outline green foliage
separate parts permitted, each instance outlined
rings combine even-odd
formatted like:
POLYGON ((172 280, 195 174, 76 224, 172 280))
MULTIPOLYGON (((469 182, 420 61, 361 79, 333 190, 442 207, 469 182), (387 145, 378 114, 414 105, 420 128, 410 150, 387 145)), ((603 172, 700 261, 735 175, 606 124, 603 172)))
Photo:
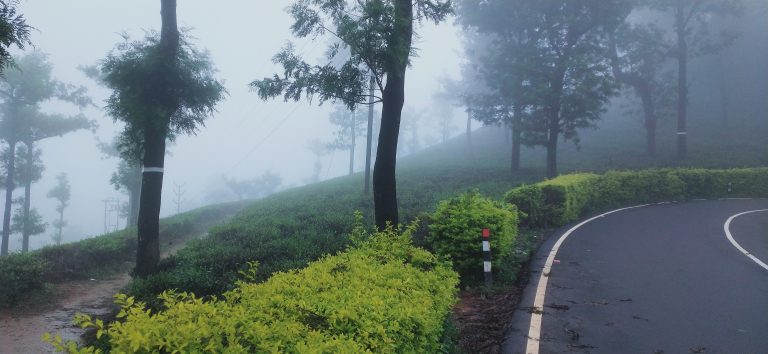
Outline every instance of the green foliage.
POLYGON ((47 193, 47 197, 55 199, 59 203, 56 208, 57 212, 62 212, 68 205, 71 195, 69 182, 66 173, 62 173, 57 176, 57 184, 47 193))
POLYGON ((594 185, 595 195, 588 211, 596 211, 627 206, 631 205, 684 199, 686 186, 677 176, 676 170, 670 169, 661 169, 659 170, 617 171, 609 171, 595 180, 594 185))
MULTIPOLYGON (((340 100, 350 109, 368 100, 367 90, 370 74, 374 75, 378 86, 382 90, 385 76, 400 75, 399 68, 404 68, 413 52, 409 38, 403 38, 413 30, 413 21, 423 21, 442 22, 452 11, 451 2, 444 0, 418 0, 409 4, 418 16, 409 15, 396 1, 386 0, 355 2, 332 0, 296 0, 287 9, 293 18, 292 32, 297 38, 315 37, 331 33, 334 37, 326 52, 328 63, 313 65, 305 62, 291 42, 273 57, 273 61, 283 67, 283 74, 252 81, 250 85, 263 100, 283 95, 283 99, 298 101, 304 96, 309 99, 318 96, 319 102, 340 100), (336 65, 330 64, 341 61, 336 65)), ((380 102, 381 97, 375 97, 380 102)))
POLYGON ((186 34, 182 32, 176 63, 169 65, 164 59, 161 53, 159 33, 152 31, 142 40, 130 40, 126 35, 123 42, 119 43, 99 65, 98 72, 91 69, 86 69, 88 73, 113 91, 107 101, 107 112, 116 120, 123 121, 126 125, 119 138, 118 149, 123 157, 129 161, 139 160, 143 155, 144 134, 146 130, 161 132, 172 142, 178 134, 194 134, 208 116, 214 112, 216 103, 223 99, 226 91, 222 83, 214 78, 215 69, 207 52, 198 50, 189 42, 186 34), (174 107, 166 107, 168 97, 172 97, 174 107))
POLYGON ((31 44, 29 38, 31 26, 28 25, 23 15, 18 13, 16 8, 19 2, 18 0, 5 0, 0 3, 0 71, 14 64, 13 59, 8 49, 12 44, 23 50, 25 45, 31 44))
POLYGON ((32 292, 42 290, 44 286, 44 279, 43 275, 50 265, 47 261, 33 254, 25 253, 27 254, 15 254, 0 258, 0 288, 0 305, 12 305, 32 292))
MULTIPOLYGON (((354 213, 359 210, 366 224, 373 222, 373 208, 370 198, 361 192, 360 173, 349 177, 343 177, 313 185, 281 192, 253 202, 240 214, 228 221, 211 229, 208 237, 193 241, 175 254, 160 262, 159 272, 142 280, 136 279, 129 285, 128 294, 158 309, 157 295, 171 289, 203 296, 219 295, 232 289, 240 271, 248 270, 247 261, 258 261, 260 265, 256 274, 257 281, 264 281, 273 273, 302 267, 326 254, 332 254, 345 248, 351 241, 346 237, 354 228, 354 213)), ((424 213, 432 213, 438 201, 463 190, 477 188, 486 195, 501 197, 504 192, 517 185, 520 177, 510 177, 507 168, 476 168, 468 169, 463 166, 434 166, 434 160, 417 161, 412 159, 401 162, 406 166, 412 166, 398 176, 403 181, 398 187, 400 208, 405 220, 411 220, 424 213)), ((524 180, 534 179, 532 174, 524 180)), ((420 233, 417 238, 424 238, 420 233)))
MULTIPOLYGON (((234 353, 279 352, 321 353, 330 352, 354 353, 367 352, 438 352, 444 345, 442 341, 445 322, 455 301, 458 278, 449 265, 409 243, 413 226, 401 234, 391 230, 370 235, 361 245, 334 256, 327 256, 298 271, 277 273, 264 283, 256 284, 241 282, 221 300, 204 301, 190 293, 163 292, 160 297, 166 310, 158 313, 146 311, 144 304, 124 295, 117 295, 117 303, 123 308, 117 316, 123 320, 105 328, 104 324, 84 316, 76 318, 81 326, 96 328, 97 336, 108 335, 113 352, 229 352, 234 353)), ((60 351, 92 353, 94 348, 76 349, 61 340, 48 335, 44 338, 60 351)))
POLYGON ((44 233, 48 224, 43 221, 42 217, 35 208, 30 209, 26 219, 24 216, 24 207, 23 198, 19 198, 13 202, 18 205, 12 217, 11 232, 26 235, 33 236, 44 233))
POLYGON ((681 169, 676 171, 676 175, 686 185, 685 197, 690 199, 697 198, 744 197, 768 197, 768 168, 754 168, 750 169, 729 169, 719 170, 697 169, 681 169))
POLYGON ((531 185, 525 185, 514 189, 508 192, 505 198, 507 202, 518 206, 523 214, 522 224, 531 227, 544 227, 561 225, 576 219, 580 214, 587 203, 591 202, 592 196, 591 184, 597 175, 583 173, 577 174, 563 175, 553 179, 531 185))
POLYGON ((611 209, 640 204, 699 198, 748 197, 768 197, 768 168, 745 168, 741 169, 660 169, 629 171, 609 171, 602 175, 584 174, 564 175, 554 179, 531 185, 515 188, 507 193, 506 199, 517 206, 528 215, 526 226, 534 227, 561 226, 574 221, 588 213, 594 213, 611 209))
POLYGON ((432 216, 427 240, 438 256, 446 256, 452 260, 454 268, 462 277, 465 282, 479 279, 482 274, 483 255, 481 246, 482 236, 482 229, 486 228, 490 229, 490 236, 492 263, 496 268, 512 252, 517 234, 518 217, 516 206, 497 202, 480 195, 476 190, 440 202, 435 212, 432 216))

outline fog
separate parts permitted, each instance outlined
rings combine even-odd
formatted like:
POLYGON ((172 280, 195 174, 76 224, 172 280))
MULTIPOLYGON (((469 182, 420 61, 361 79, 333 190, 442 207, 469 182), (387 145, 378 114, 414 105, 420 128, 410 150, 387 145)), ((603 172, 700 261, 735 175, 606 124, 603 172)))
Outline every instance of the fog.
MULTIPOLYGON (((271 58, 291 40, 297 52, 313 64, 324 61, 329 38, 295 39, 290 32, 291 17, 285 11, 288 1, 231 1, 215 3, 199 0, 187 0, 177 3, 179 27, 188 28, 194 47, 207 50, 229 94, 217 107, 217 112, 192 136, 181 135, 168 148, 165 164, 161 217, 177 213, 175 185, 183 186, 181 211, 237 198, 227 187, 224 179, 247 180, 272 172, 283 178, 279 190, 347 174, 349 152, 342 150, 317 155, 310 147, 333 142, 336 128, 328 119, 335 108, 333 102, 262 100, 247 84, 283 71, 271 58)), ((52 222, 57 216, 53 200, 45 197, 60 173, 68 174, 72 198, 65 214, 64 243, 123 227, 126 221, 114 212, 105 213, 105 200, 127 201, 127 195, 115 190, 109 182, 119 160, 105 156, 97 146, 98 141, 109 142, 123 129, 100 109, 111 92, 86 76, 78 67, 98 64, 126 35, 139 40, 150 30, 159 30, 160 17, 158 1, 37 0, 20 2, 19 10, 34 29, 30 39, 35 49, 47 53, 55 80, 86 87, 96 106, 83 110, 86 117, 99 123, 96 131, 80 131, 42 141, 43 178, 32 186, 31 204, 49 225, 46 233, 31 238, 32 250, 51 243, 52 222)), ((750 0, 743 15, 707 21, 715 30, 728 29, 739 35, 722 51, 691 55, 689 70, 689 136, 693 155, 719 147, 740 157, 722 157, 717 167, 755 164, 756 145, 765 153, 764 141, 768 133, 767 71, 762 64, 768 54, 768 34, 765 26, 768 4, 761 0, 750 0)), ((436 94, 444 90, 445 77, 470 87, 480 80, 462 79, 472 65, 472 47, 471 32, 457 24, 454 16, 438 25, 426 22, 418 26, 414 44, 417 50, 406 76, 406 96, 400 140, 401 155, 462 133, 467 122, 463 107, 447 106, 450 97, 437 102, 436 94), (420 142, 413 142, 415 117, 420 142), (448 124, 440 118, 450 116, 448 124)), ((574 135, 580 138, 579 152, 571 142, 561 142, 561 162, 576 154, 602 153, 606 168, 662 164, 674 160, 673 153, 677 131, 674 107, 661 96, 658 117, 658 159, 647 159, 642 150, 644 136, 641 103, 627 84, 621 92, 606 99, 606 109, 595 122, 596 129, 579 127, 574 135), (621 163, 634 158, 646 159, 637 164, 621 163)), ((674 89, 677 68, 671 54, 656 67, 661 86, 674 89)), ((671 17, 641 10, 629 17, 631 23, 658 23, 670 37, 671 17)), ((45 111, 71 114, 79 112, 69 104, 52 102, 44 106, 45 111)), ((364 138, 358 138, 354 170, 363 170, 365 149, 364 138)), ((541 141, 522 148, 524 157, 544 153, 541 141)), ((20 249, 20 235, 11 235, 11 251, 20 249)), ((524 167, 540 168, 546 161, 537 155, 537 165, 524 167)), ((698 160, 699 165, 714 166, 718 163, 698 160)), ((18 187, 13 197, 24 193, 18 187)), ((475 45, 488 45, 479 39, 475 45)), ((483 124, 472 122, 474 129, 483 124)), ((14 56, 26 53, 16 50, 14 56)))
MULTIPOLYGON (((277 1, 242 1, 213 2, 198 0, 185 0, 178 3, 179 27, 189 27, 196 47, 207 49, 230 95, 216 107, 218 111, 195 136, 181 136, 170 146, 166 159, 161 217, 175 213, 174 183, 185 185, 181 209, 186 210, 211 203, 207 196, 223 189, 223 176, 238 179, 257 177, 268 171, 281 175, 283 188, 305 184, 314 172, 315 156, 307 147, 308 140, 331 141, 334 128, 327 117, 334 104, 302 101, 284 103, 281 99, 264 102, 248 88, 247 83, 281 71, 270 59, 289 40, 294 40, 298 51, 311 61, 321 57, 327 45, 326 38, 314 40, 295 40, 289 31, 290 17, 284 10, 286 3, 277 1)), ((147 30, 160 30, 159 2, 150 0, 130 1, 79 0, 71 1, 37 0, 21 2, 19 10, 36 29, 30 37, 35 48, 47 54, 53 66, 53 77, 63 82, 86 86, 95 103, 101 107, 110 93, 78 70, 78 66, 97 64, 122 39, 121 34, 126 33, 139 40, 147 30)), ((71 202, 65 213, 64 243, 103 233, 105 229, 105 199, 117 198, 126 202, 127 197, 113 188, 108 182, 119 160, 108 158, 96 147, 97 139, 109 142, 121 128, 99 108, 88 108, 82 113, 99 124, 96 132, 80 131, 42 141, 44 171, 42 179, 33 185, 31 203, 49 224, 46 233, 31 238, 31 250, 50 243, 54 229, 50 224, 57 216, 53 201, 45 196, 54 184, 56 174, 67 173, 71 186, 71 202)), ((408 73, 406 111, 434 111, 432 93, 438 89, 438 77, 458 75, 461 47, 457 27, 449 20, 441 25, 423 24, 415 43, 419 51, 408 73)), ((321 157, 321 180, 345 174, 348 168, 347 151, 339 151, 321 157)), ((53 103, 43 106, 46 112, 77 113, 70 105, 53 103)), ((20 236, 11 235, 11 251, 20 249, 20 236)), ((364 149, 358 148, 357 170, 362 169, 364 149)), ((106 228, 115 228, 116 213, 110 213, 106 228)), ((460 115, 456 115, 455 134, 460 131, 460 115)), ((425 126, 438 124, 422 119, 425 126)), ((430 141, 436 141, 438 134, 436 129, 430 141)), ((123 227, 126 220, 120 219, 118 227, 123 227)))

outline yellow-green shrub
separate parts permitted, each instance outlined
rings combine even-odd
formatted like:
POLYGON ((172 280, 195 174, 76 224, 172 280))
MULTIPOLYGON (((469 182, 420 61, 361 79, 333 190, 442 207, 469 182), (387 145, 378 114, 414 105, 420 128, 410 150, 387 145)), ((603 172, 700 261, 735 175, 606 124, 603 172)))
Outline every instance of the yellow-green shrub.
POLYGON ((508 192, 505 199, 510 203, 516 205, 525 216, 523 220, 524 225, 531 227, 537 227, 560 226, 577 219, 586 206, 592 201, 594 192, 593 185, 598 176, 589 173, 574 174, 564 175, 532 185, 518 187, 508 192))
POLYGON ((516 206, 508 204, 497 202, 482 196, 477 192, 469 192, 440 202, 437 207, 429 226, 430 231, 427 240, 436 253, 441 256, 447 256, 452 260, 454 268, 462 277, 465 282, 477 279, 483 274, 482 229, 486 228, 490 229, 490 236, 492 263, 496 268, 511 253, 517 234, 518 219, 516 206))
POLYGON ((742 169, 725 169, 719 170, 697 169, 683 169, 675 170, 675 174, 686 184, 686 198, 693 198, 747 197, 768 197, 768 168, 744 168, 742 169))
POLYGON ((507 201, 518 206, 522 212, 528 215, 524 225, 533 227, 560 226, 574 221, 587 214, 631 205, 698 198, 751 197, 768 197, 768 168, 716 169, 658 169, 631 171, 609 171, 602 175, 584 174, 563 175, 557 178, 532 185, 522 186, 509 191, 506 196, 507 201))
POLYGON ((627 171, 609 171, 595 179, 594 184, 595 196, 584 212, 591 212, 640 204, 668 201, 683 200, 685 196, 686 186, 673 169, 653 169, 649 170, 627 171))
MULTIPOLYGON (((440 350, 443 325, 455 300, 458 277, 449 264, 440 261, 430 253, 410 244, 410 228, 402 234, 393 231, 381 232, 357 239, 368 238, 356 247, 334 256, 327 256, 298 271, 278 273, 264 283, 256 284, 239 282, 234 290, 225 294, 223 300, 204 301, 190 294, 166 292, 161 295, 166 310, 151 314, 143 305, 124 295, 118 298, 122 309, 118 317, 124 320, 107 327, 80 317, 81 324, 96 327, 108 337, 113 352, 229 352, 234 353, 287 352, 292 353, 435 352, 440 350)), ((50 336, 46 339, 60 350, 73 352, 77 350, 50 336)), ((94 348, 83 348, 80 352, 93 352, 94 348)))

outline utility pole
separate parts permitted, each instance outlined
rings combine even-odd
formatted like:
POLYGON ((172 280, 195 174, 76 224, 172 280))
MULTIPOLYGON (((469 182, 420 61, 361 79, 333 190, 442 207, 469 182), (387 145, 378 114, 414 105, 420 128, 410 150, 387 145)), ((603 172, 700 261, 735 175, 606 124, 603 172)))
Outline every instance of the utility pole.
POLYGON ((118 230, 120 217, 119 213, 120 209, 120 203, 119 199, 115 198, 108 198, 101 201, 104 203, 104 234, 110 233, 118 230))

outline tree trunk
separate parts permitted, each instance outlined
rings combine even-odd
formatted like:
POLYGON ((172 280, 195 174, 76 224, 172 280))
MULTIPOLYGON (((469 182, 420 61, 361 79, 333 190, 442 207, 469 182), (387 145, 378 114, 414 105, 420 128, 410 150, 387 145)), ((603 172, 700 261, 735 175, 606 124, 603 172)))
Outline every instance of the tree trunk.
POLYGON ((520 170, 521 137, 521 123, 522 107, 519 105, 515 105, 513 109, 513 115, 512 122, 510 126, 512 138, 512 145, 511 168, 512 172, 520 170))
POLYGON ((63 204, 59 211, 59 212, 58 235, 56 241, 57 245, 60 245, 62 240, 62 232, 64 224, 63 213, 64 213, 64 209, 63 204))
POLYGON ((728 75, 726 74, 726 70, 727 66, 725 64, 724 54, 721 52, 718 57, 719 59, 719 89, 721 108, 721 117, 723 125, 728 125, 729 119, 729 113, 730 99, 728 89, 728 75))
POLYGON ((656 136, 657 118, 655 114, 655 108, 650 87, 647 85, 636 85, 635 88, 642 101, 644 116, 644 124, 646 131, 646 152, 649 157, 656 157, 656 136))
POLYGON ((506 146, 510 146, 511 140, 512 127, 511 124, 509 124, 505 123, 504 125, 503 123, 503 128, 505 143, 506 146))
POLYGON ((686 28, 683 4, 676 7, 676 27, 678 47, 677 49, 678 71, 678 84, 677 111, 678 115, 677 126, 677 159, 685 159, 687 155, 687 97, 687 53, 686 28))
POLYGON ((471 112, 468 108, 467 110, 467 124, 466 129, 467 143, 470 147, 472 145, 471 132, 471 122, 472 120, 471 116, 471 112))
POLYGON ((381 129, 380 129, 377 153, 373 177, 375 220, 378 230, 385 230, 388 224, 397 227, 399 223, 396 190, 396 158, 401 116, 404 103, 405 77, 408 61, 409 51, 402 48, 410 48, 413 34, 413 7, 412 0, 398 0, 394 2, 395 10, 395 32, 388 44, 389 50, 389 56, 387 66, 387 79, 383 94, 381 129))
POLYGON ((22 253, 28 252, 29 248, 29 239, 30 235, 29 232, 31 227, 29 218, 31 206, 31 195, 32 171, 34 158, 33 149, 34 144, 31 142, 24 142, 27 149, 25 179, 24 181, 25 185, 25 194, 23 208, 23 220, 22 243, 22 253))
POLYGON ((4 256, 8 254, 9 249, 10 231, 10 225, 11 219, 13 191, 15 188, 14 182, 15 170, 15 155, 16 141, 8 141, 9 149, 9 153, 7 165, 7 173, 5 177, 5 188, 6 192, 5 199, 5 207, 3 219, 2 242, 0 246, 0 256, 4 256))
POLYGON ((144 170, 142 176, 142 192, 140 197, 138 221, 138 239, 136 265, 136 276, 144 277, 155 272, 160 257, 159 246, 159 218, 161 202, 165 146, 165 135, 148 129, 145 137, 144 170))
MULTIPOLYGON (((31 192, 31 184, 32 182, 29 173, 25 181, 25 192, 23 208, 23 219, 22 242, 22 253, 28 252, 29 248, 29 239, 30 235, 29 232, 31 227, 29 218, 30 216, 31 202, 30 204, 31 192)), ((28 167, 27 173, 30 172, 28 167)))
POLYGON ((388 223, 394 226, 398 224, 398 213, 396 193, 396 180, 395 176, 397 149, 402 108, 404 103, 404 76, 391 75, 387 78, 387 82, 383 94, 382 119, 376 158, 373 175, 374 203, 376 224, 379 230, 384 230, 388 223))
POLYGON ((130 172, 134 174, 135 178, 134 180, 139 181, 139 183, 129 187, 129 214, 128 221, 126 227, 136 227, 138 223, 139 204, 141 192, 141 184, 142 174, 141 167, 137 165, 130 167, 134 170, 130 172))
POLYGON ((368 118, 367 131, 365 172, 364 191, 366 195, 370 192, 371 168, 372 146, 373 129, 374 109, 374 90, 375 80, 372 74, 371 76, 369 86, 369 95, 368 118))
POLYGON ((142 181, 138 221, 138 239, 136 265, 135 274, 140 277, 145 277, 155 272, 160 258, 159 247, 159 218, 161 202, 166 137, 170 117, 178 107, 177 98, 172 87, 168 87, 172 81, 170 77, 175 66, 179 44, 179 36, 176 15, 176 0, 161 0, 161 9, 162 27, 161 32, 160 49, 162 56, 159 74, 159 83, 166 86, 158 98, 160 111, 155 120, 145 127, 144 136, 144 151, 142 181))
MULTIPOLYGON (((557 177, 558 173, 557 166, 557 146, 559 134, 559 125, 556 124, 555 126, 550 126, 548 131, 547 150, 547 169, 546 174, 547 178, 553 178, 557 177)), ((557 118, 550 118, 550 124, 552 124, 552 120, 557 118)))
POLYGON ((560 129, 562 97, 564 87, 566 69, 564 68, 565 64, 561 63, 558 64, 559 68, 554 79, 550 81, 553 92, 547 106, 548 112, 548 121, 547 128, 548 132, 547 143, 547 170, 546 172, 547 178, 554 178, 558 176, 557 161, 557 150, 558 140, 560 133, 560 129))
POLYGON ((356 141, 356 113, 351 111, 351 142, 350 146, 349 169, 349 175, 351 176, 354 171, 354 157, 356 141))

